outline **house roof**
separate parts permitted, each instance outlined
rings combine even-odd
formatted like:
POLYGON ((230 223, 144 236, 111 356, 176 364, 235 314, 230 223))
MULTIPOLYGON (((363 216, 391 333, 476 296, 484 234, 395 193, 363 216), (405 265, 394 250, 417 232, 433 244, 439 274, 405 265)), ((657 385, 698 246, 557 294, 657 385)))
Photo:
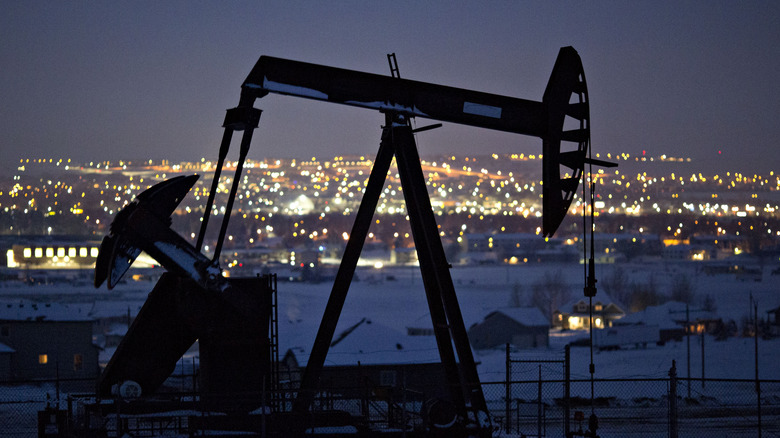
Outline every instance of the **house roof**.
MULTIPOLYGON (((431 337, 421 337, 409 336, 402 332, 373 321, 369 318, 363 318, 356 321, 346 321, 337 328, 333 344, 329 349, 324 366, 355 365, 359 362, 364 365, 426 363, 434 363, 440 361, 435 339, 431 337)), ((310 352, 307 348, 296 348, 292 349, 299 364, 304 367, 307 362, 310 352)))
POLYGON ((1 343, 0 344, 0 354, 13 353, 17 351, 5 344, 1 343))
POLYGON ((500 313, 525 326, 532 327, 549 327, 550 323, 549 321, 537 307, 506 307, 504 308, 497 309, 485 316, 485 320, 495 313, 500 313))
MULTIPOLYGON (((595 297, 593 297, 593 304, 595 305, 600 303, 606 308, 611 305, 621 312, 625 313, 622 308, 621 305, 615 302, 603 291, 599 291, 595 297)), ((556 310, 557 312, 570 314, 579 312, 574 312, 575 305, 581 302, 588 304, 589 298, 579 295, 577 297, 561 306, 556 310)))
MULTIPOLYGON (((680 327, 680 321, 685 321, 686 303, 671 301, 658 306, 651 306, 641 311, 630 314, 621 319, 621 323, 631 324, 632 323, 642 323, 648 325, 658 325, 661 329, 676 328, 680 327)), ((699 319, 711 319, 717 317, 713 313, 701 310, 689 309, 689 315, 690 321, 695 321, 699 319)))
POLYGON ((15 321, 92 321, 93 317, 89 315, 88 310, 81 306, 69 306, 64 304, 54 303, 39 303, 28 300, 5 300, 0 302, 0 320, 15 321))
POLYGON ((128 310, 132 318, 137 316, 145 301, 135 300, 137 301, 95 301, 92 307, 89 311, 89 315, 96 319, 102 318, 127 316, 128 310))

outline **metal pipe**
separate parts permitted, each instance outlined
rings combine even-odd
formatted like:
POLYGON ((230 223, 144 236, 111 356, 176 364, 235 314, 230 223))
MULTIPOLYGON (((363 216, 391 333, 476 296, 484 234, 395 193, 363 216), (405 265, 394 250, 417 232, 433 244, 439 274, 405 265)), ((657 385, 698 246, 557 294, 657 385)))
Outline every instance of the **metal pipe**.
POLYGON ((197 242, 195 247, 197 251, 201 250, 210 217, 210 213, 218 187, 219 180, 221 176, 221 171, 232 139, 233 129, 229 127, 225 127, 225 129, 219 151, 218 160, 213 178, 209 195, 202 220, 197 242))
POLYGON ((221 227, 219 236, 216 245, 212 261, 218 263, 219 258, 224 241, 231 213, 241 176, 243 165, 247 156, 251 141, 253 132, 252 128, 244 130, 240 150, 240 154, 232 186, 221 227))

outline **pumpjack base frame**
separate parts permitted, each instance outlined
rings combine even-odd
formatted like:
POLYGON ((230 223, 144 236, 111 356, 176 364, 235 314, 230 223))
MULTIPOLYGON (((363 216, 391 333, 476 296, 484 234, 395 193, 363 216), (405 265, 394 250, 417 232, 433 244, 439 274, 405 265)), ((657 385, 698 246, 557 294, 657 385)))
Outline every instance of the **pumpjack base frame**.
POLYGON ((423 280, 426 295, 438 348, 450 390, 450 397, 461 423, 468 423, 487 432, 491 428, 485 400, 451 277, 427 190, 413 131, 406 115, 386 112, 386 123, 383 129, 380 146, 353 225, 312 350, 293 409, 297 414, 307 412, 316 393, 320 374, 342 310, 392 159, 396 159, 423 280))

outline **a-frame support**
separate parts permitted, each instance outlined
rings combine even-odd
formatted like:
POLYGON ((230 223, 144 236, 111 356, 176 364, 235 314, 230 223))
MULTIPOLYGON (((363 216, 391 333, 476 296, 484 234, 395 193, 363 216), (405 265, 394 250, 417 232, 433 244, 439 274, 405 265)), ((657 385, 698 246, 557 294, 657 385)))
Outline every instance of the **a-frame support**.
POLYGON ((462 419, 488 421, 486 404, 449 270, 428 194, 412 129, 406 116, 387 112, 380 146, 325 310, 302 380, 300 389, 294 404, 294 412, 307 413, 317 391, 318 381, 367 235, 393 156, 396 160, 422 274, 424 286, 438 348, 447 379, 452 401, 462 419), (475 417, 468 417, 471 411, 475 417))

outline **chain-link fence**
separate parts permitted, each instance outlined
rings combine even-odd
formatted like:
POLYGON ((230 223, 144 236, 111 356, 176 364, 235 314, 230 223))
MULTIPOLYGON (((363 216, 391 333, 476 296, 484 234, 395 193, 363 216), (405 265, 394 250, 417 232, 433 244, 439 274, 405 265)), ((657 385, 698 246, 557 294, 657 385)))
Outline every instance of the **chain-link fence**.
POLYGON ((588 418, 594 413, 598 419, 598 434, 602 437, 618 436, 667 437, 780 437, 780 380, 760 380, 761 395, 759 400, 755 380, 702 379, 598 379, 593 381, 593 396, 591 400, 591 380, 570 380, 570 396, 567 415, 564 380, 533 380, 482 384, 486 397, 490 402, 491 413, 506 436, 540 436, 563 437, 569 432, 588 431, 588 418), (510 403, 506 404, 506 389, 509 385, 512 396, 510 403), (688 383, 691 383, 691 397, 687 396, 688 383))
POLYGON ((63 429, 67 426, 68 412, 67 392, 76 392, 94 388, 94 380, 79 380, 8 382, 0 383, 0 429, 3 437, 27 437, 38 436, 39 423, 49 423, 48 431, 63 429))
MULTIPOLYGON (((621 379, 571 380, 546 377, 543 364, 540 378, 539 365, 522 365, 528 367, 528 374, 515 369, 515 375, 536 377, 500 382, 483 383, 483 390, 495 429, 494 436, 519 437, 554 437, 581 436, 590 428, 589 417, 594 413, 598 420, 598 435, 602 437, 632 436, 677 438, 682 437, 780 437, 780 380, 761 380, 757 386, 755 380, 719 379, 682 379, 674 376, 658 379, 621 379)), ((39 431, 49 432, 44 436, 89 436, 96 431, 107 437, 122 436, 125 431, 133 431, 134 436, 158 436, 162 434, 199 434, 194 429, 206 422, 207 413, 196 394, 169 394, 165 412, 149 413, 129 410, 128 405, 67 392, 69 383, 88 384, 92 382, 62 382, 47 381, 0 384, 0 435, 11 437, 38 436, 39 431)), ((425 388, 362 388, 330 389, 319 394, 312 408, 313 412, 341 412, 374 430, 382 430, 418 427, 425 421, 426 404, 431 400, 425 388)), ((289 410, 294 393, 277 396, 271 394, 257 395, 257 400, 268 399, 274 410, 289 410)))

